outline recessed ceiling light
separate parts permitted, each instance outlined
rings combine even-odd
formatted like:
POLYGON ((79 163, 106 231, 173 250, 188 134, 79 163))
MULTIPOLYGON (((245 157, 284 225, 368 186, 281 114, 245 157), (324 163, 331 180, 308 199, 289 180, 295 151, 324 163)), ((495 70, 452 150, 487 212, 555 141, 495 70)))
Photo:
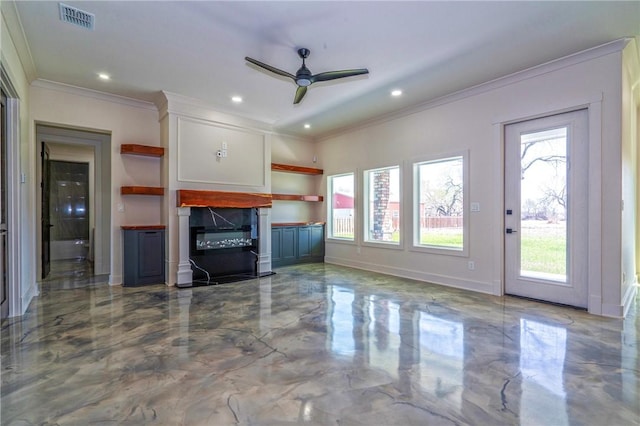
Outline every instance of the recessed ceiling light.
POLYGON ((398 89, 394 89, 396 90, 392 90, 391 93, 392 96, 397 97, 402 95, 402 90, 398 89))
POLYGON ((232 96, 231 98, 232 102, 237 103, 241 103, 243 101, 242 97, 238 96, 232 96))
POLYGON ((98 76, 101 80, 105 80, 106 81, 111 79, 110 75, 105 73, 99 73, 98 76))
POLYGON ((309 123, 305 123, 307 124, 304 124, 304 128, 307 129, 311 128, 311 125, 309 123))

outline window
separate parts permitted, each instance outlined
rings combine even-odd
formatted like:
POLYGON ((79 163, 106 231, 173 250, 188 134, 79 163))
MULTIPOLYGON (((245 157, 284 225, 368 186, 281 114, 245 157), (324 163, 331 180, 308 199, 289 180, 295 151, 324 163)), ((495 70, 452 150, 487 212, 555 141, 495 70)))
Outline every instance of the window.
POLYGON ((329 198, 330 202, 328 206, 328 237, 341 240, 354 241, 355 234, 354 219, 354 208, 355 182, 353 173, 349 173, 339 175, 329 176, 327 181, 329 198))
POLYGON ((443 250, 463 251, 467 226, 464 214, 467 184, 466 186, 465 155, 455 156, 414 163, 414 187, 416 191, 414 198, 414 247, 420 247, 443 250))
POLYGON ((379 242, 399 244, 400 240, 400 197, 399 166, 389 167, 364 171, 365 197, 365 231, 364 240, 368 242, 379 242))

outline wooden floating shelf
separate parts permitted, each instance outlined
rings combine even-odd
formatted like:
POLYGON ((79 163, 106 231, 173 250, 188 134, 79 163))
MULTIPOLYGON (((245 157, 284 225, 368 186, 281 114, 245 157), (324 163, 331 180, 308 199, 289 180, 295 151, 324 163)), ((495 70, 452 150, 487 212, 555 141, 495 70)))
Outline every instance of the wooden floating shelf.
POLYGON ((164 154, 164 147, 142 145, 136 144, 122 144, 121 147, 121 154, 128 154, 144 156, 158 157, 162 157, 164 154))
POLYGON ((273 163, 271 165, 271 170, 274 171, 294 173, 316 175, 322 175, 323 171, 322 169, 307 167, 298 166, 273 163))
POLYGON ((317 195, 306 195, 284 194, 272 194, 272 200, 289 201, 299 201, 320 202, 324 200, 323 196, 317 195))
POLYGON ((134 186, 121 186, 121 195, 149 195, 160 196, 164 195, 164 187, 134 186))

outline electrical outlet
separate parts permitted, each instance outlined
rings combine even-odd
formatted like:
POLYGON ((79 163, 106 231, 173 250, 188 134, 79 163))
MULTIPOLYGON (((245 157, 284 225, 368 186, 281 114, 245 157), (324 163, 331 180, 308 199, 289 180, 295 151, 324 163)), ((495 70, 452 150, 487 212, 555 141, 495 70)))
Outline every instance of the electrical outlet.
POLYGON ((471 270, 475 270, 475 262, 473 261, 469 261, 468 264, 468 269, 471 270))
POLYGON ((227 142, 222 142, 222 149, 225 150, 227 149, 227 142))
POLYGON ((480 210, 480 203, 478 202, 473 202, 470 204, 470 208, 471 212, 479 212, 480 210))
POLYGON ((125 207, 123 203, 118 203, 117 206, 117 211, 119 212, 123 212, 125 211, 125 207))

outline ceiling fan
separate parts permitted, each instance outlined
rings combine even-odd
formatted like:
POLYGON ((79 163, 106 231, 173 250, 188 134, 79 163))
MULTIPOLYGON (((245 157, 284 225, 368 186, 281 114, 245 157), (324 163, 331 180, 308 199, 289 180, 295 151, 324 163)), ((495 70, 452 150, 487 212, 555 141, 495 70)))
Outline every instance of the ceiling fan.
POLYGON ((307 87, 316 82, 327 81, 364 74, 368 74, 369 71, 365 68, 361 69, 342 70, 325 72, 313 75, 305 64, 305 59, 310 55, 310 50, 306 48, 301 48, 297 51, 302 61, 302 65, 298 70, 295 75, 279 69, 249 57, 245 57, 245 60, 253 64, 279 75, 291 78, 298 86, 294 99, 294 104, 298 104, 303 98, 307 91, 307 87))

